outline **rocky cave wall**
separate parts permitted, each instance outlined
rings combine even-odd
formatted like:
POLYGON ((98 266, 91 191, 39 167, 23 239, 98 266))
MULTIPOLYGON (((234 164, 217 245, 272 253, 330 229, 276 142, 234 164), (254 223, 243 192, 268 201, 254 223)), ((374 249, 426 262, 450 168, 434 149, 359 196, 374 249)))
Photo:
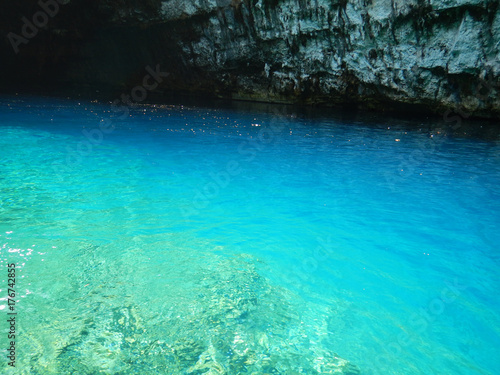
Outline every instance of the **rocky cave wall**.
POLYGON ((495 117, 500 114, 500 8, 498 0, 184 0, 86 0, 70 0, 29 43, 20 46, 20 53, 14 54, 6 34, 10 31, 21 32, 20 14, 30 18, 39 5, 35 1, 21 10, 19 1, 0 16, 4 38, 0 68, 4 83, 22 74, 26 82, 44 82, 48 85, 86 85, 94 87, 133 87, 145 75, 145 65, 158 65, 170 74, 158 91, 190 93, 235 99, 334 106, 345 105, 377 109, 413 106, 438 113, 451 109, 460 110, 468 115, 495 117))

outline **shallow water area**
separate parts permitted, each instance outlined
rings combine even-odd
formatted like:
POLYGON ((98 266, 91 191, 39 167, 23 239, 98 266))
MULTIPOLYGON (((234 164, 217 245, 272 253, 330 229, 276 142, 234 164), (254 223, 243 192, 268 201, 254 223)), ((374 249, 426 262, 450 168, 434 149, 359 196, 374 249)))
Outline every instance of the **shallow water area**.
POLYGON ((7 264, 16 262, 16 369, 7 364, 7 333, 1 335, 0 367, 2 373, 58 374, 497 374, 500 364, 496 350, 500 345, 500 305, 498 296, 500 263, 500 141, 495 130, 467 136, 442 126, 409 121, 312 116, 279 112, 172 105, 139 105, 119 110, 106 104, 38 97, 0 97, 0 281, 2 330, 7 330, 7 264))

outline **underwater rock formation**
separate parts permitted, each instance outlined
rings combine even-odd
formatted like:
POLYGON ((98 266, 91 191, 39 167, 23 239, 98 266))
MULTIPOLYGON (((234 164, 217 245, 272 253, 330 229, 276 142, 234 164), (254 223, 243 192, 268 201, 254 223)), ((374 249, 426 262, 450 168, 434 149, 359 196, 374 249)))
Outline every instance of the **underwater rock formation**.
MULTIPOLYGON (((145 65, 158 65, 171 73, 158 92, 193 93, 233 99, 324 105, 348 105, 374 109, 412 107, 443 114, 448 110, 460 110, 462 115, 494 117, 500 114, 499 76, 500 72, 500 12, 497 0, 151 0, 147 2, 110 0, 95 2, 71 0, 28 45, 21 45, 18 57, 7 56, 1 67, 4 73, 20 66, 24 68, 24 77, 53 83, 117 87, 133 87, 143 78, 145 65), (36 70, 26 64, 27 59, 37 62, 36 70)), ((21 21, 11 16, 6 22, 12 29, 20 31, 21 21)), ((7 38, 3 47, 10 48, 7 38)))
POLYGON ((110 263, 108 256, 117 250, 112 246, 99 247, 83 244, 71 255, 67 254, 63 260, 77 262, 81 273, 69 276, 73 282, 72 288, 62 282, 54 284, 56 299, 34 292, 35 305, 46 307, 33 311, 31 301, 26 306, 33 319, 23 329, 24 340, 19 365, 28 374, 155 374, 224 375, 245 373, 252 374, 319 374, 360 375, 361 369, 336 354, 329 340, 335 333, 331 323, 332 319, 345 320, 346 307, 339 303, 323 309, 313 303, 306 304, 297 301, 289 290, 274 285, 259 273, 259 260, 245 254, 227 257, 218 257, 199 248, 198 256, 205 259, 203 268, 187 264, 181 255, 186 249, 175 247, 161 235, 156 250, 129 249, 110 263), (172 254, 172 264, 155 264, 147 259, 155 252, 168 247, 172 254), (150 262, 144 270, 133 271, 135 262, 150 262), (160 272, 169 276, 154 283, 148 279, 160 272))

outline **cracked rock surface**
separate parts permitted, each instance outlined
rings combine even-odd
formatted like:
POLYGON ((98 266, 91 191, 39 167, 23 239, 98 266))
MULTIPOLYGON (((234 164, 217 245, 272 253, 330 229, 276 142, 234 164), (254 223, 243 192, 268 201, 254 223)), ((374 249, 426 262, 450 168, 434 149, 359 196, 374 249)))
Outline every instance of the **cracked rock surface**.
MULTIPOLYGON (((375 109, 388 109, 406 106, 443 114, 448 110, 460 110, 468 116, 497 117, 500 113, 500 13, 498 0, 166 0, 160 1, 112 0, 88 2, 70 0, 30 44, 21 46, 22 52, 13 59, 8 40, 4 40, 6 59, 0 63, 3 73, 19 67, 19 59, 39 62, 38 77, 52 77, 51 82, 128 87, 137 83, 144 74, 144 66, 158 64, 171 73, 160 91, 193 93, 218 97, 276 102, 328 105, 347 105, 375 109)), ((10 17, 6 24, 19 32, 21 25, 19 19, 10 17)), ((34 69, 28 67, 24 76, 35 76, 34 69)))

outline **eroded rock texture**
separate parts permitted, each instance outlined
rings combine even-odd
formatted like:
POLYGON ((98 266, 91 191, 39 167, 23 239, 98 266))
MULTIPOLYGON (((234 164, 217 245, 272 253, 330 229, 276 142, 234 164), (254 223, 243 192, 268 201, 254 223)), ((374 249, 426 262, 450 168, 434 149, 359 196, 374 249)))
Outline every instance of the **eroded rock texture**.
POLYGON ((46 56, 45 66, 60 65, 55 81, 115 86, 135 84, 144 74, 144 65, 159 64, 171 74, 160 90, 204 94, 232 98, 293 103, 332 105, 351 105, 379 109, 408 105, 421 106, 431 111, 443 113, 448 109, 460 109, 467 115, 494 117, 500 115, 500 12, 498 0, 194 0, 138 1, 114 0, 85 2, 73 0, 48 25, 43 42, 35 40, 21 52, 38 56, 40 48, 57 52, 46 56))

